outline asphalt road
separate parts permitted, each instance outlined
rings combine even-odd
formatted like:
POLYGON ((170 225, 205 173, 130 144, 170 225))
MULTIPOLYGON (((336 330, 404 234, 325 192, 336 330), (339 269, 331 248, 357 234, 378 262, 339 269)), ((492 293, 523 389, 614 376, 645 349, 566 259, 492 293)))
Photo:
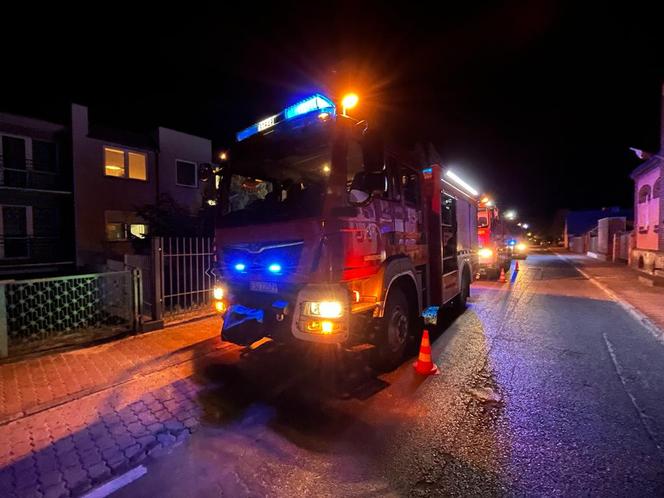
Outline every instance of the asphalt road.
POLYGON ((480 282, 474 284, 469 308, 460 316, 450 317, 442 334, 434 336, 433 354, 442 374, 426 378, 416 377, 409 361, 390 374, 377 376, 365 367, 362 352, 341 365, 336 354, 297 356, 269 345, 232 364, 202 366, 196 377, 206 386, 199 400, 207 415, 200 430, 169 455, 148 464, 148 474, 117 493, 117 497, 156 496, 345 496, 554 495, 645 496, 664 495, 664 346, 624 310, 562 260, 551 254, 531 254, 517 274, 508 274, 510 283, 480 282))

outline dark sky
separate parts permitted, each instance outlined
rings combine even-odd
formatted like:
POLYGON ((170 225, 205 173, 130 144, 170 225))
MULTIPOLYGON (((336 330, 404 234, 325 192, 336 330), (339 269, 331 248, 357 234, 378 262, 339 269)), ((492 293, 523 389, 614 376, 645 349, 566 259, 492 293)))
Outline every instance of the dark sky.
POLYGON ((192 3, 159 4, 154 11, 138 10, 139 3, 90 4, 89 10, 68 9, 61 4, 3 11, 0 110, 62 120, 70 100, 90 105, 93 119, 139 131, 158 124, 208 136, 219 146, 232 143, 232 133, 302 97, 309 91, 322 90, 332 95, 354 88, 362 99, 356 115, 389 126, 407 141, 426 140, 436 143, 446 161, 484 190, 493 192, 503 207, 516 207, 522 218, 544 227, 558 207, 585 208, 631 204, 630 172, 639 162, 628 150, 629 145, 654 151, 659 145, 660 83, 664 76, 664 16, 646 3, 617 8, 601 2, 512 1, 508 2, 439 2, 436 10, 416 2, 400 2, 393 8, 386 2, 290 3, 274 2, 269 9, 251 1, 243 12, 220 1, 205 9, 192 3))

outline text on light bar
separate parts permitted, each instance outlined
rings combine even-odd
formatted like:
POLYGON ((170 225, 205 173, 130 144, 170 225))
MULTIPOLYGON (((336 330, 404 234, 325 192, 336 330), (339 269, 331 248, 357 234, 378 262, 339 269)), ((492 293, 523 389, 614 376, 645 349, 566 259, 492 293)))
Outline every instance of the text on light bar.
POLYGON ((445 174, 448 177, 455 183, 459 186, 465 189, 466 191, 474 196, 478 196, 479 192, 453 172, 451 170, 447 170, 445 174))

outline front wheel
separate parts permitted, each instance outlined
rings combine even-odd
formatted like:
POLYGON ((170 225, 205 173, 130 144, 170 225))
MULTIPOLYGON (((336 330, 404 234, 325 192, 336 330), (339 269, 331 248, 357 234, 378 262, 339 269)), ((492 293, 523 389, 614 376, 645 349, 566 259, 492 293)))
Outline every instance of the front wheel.
POLYGON ((386 303, 383 317, 381 321, 376 342, 376 353, 373 363, 375 367, 381 370, 392 370, 401 364, 411 338, 413 329, 413 309, 402 289, 397 288, 390 291, 386 303))
POLYGON ((461 281, 460 292, 458 296, 455 301, 456 308, 460 311, 465 310, 467 304, 467 300, 470 295, 470 280, 467 274, 464 273, 461 281))

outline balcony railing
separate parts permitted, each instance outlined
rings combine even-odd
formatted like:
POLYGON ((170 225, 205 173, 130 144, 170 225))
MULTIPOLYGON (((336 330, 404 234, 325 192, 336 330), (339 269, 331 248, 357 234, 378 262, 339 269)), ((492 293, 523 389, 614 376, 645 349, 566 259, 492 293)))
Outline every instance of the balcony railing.
POLYGON ((46 190, 71 191, 62 175, 59 171, 53 170, 53 165, 46 165, 37 163, 30 160, 25 160, 20 164, 12 163, 10 168, 5 166, 2 156, 0 154, 0 187, 7 187, 46 190))
POLYGON ((0 265, 17 261, 42 262, 54 262, 65 261, 71 258, 67 245, 61 238, 53 236, 0 236, 0 265))

